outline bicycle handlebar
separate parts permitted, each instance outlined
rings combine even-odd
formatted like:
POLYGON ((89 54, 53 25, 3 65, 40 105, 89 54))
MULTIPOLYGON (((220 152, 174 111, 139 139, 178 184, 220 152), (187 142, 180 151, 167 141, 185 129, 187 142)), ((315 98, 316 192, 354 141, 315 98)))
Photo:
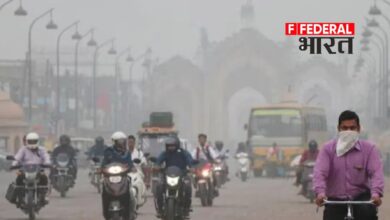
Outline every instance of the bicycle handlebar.
POLYGON ((373 201, 333 201, 325 200, 324 203, 326 205, 374 205, 373 201))

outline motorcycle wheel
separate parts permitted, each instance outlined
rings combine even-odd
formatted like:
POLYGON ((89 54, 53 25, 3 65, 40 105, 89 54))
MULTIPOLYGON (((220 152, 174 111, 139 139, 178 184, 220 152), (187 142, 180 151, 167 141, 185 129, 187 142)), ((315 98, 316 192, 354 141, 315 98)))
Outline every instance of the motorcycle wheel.
POLYGON ((175 200, 173 199, 168 199, 167 203, 165 220, 175 220, 175 214, 176 216, 175 207, 175 200))
POLYGON ((121 220, 122 219, 119 213, 120 212, 114 212, 111 218, 111 220, 121 220))
POLYGON ((215 180, 216 182, 216 186, 217 188, 221 188, 222 184, 222 178, 221 174, 219 175, 217 175, 215 180))
POLYGON ((66 191, 65 190, 61 190, 60 194, 62 198, 65 198, 66 196, 66 191))
POLYGON ((242 182, 246 182, 247 178, 247 172, 240 172, 240 174, 242 182))
POLYGON ((102 187, 100 183, 99 183, 96 185, 98 194, 101 194, 102 190, 101 187, 102 187))
POLYGON ((58 183, 59 187, 58 187, 60 192, 60 196, 63 198, 66 197, 66 178, 63 176, 61 176, 58 181, 58 183))
POLYGON ((209 196, 205 184, 201 184, 197 186, 199 186, 199 195, 201 200, 201 204, 203 207, 208 206, 208 198, 209 196))
POLYGON ((34 205, 35 207, 34 200, 34 191, 30 190, 29 192, 28 190, 27 199, 27 207, 29 218, 29 220, 35 220, 35 209, 34 205))

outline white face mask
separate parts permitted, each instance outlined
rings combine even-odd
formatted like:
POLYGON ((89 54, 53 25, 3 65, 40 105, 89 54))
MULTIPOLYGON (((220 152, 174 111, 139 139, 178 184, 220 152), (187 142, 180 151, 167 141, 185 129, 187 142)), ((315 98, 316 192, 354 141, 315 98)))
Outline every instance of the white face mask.
POLYGON ((359 138, 359 133, 356 131, 346 130, 348 131, 340 131, 338 137, 338 139, 336 147, 336 152, 338 157, 342 156, 355 146, 355 145, 359 138))

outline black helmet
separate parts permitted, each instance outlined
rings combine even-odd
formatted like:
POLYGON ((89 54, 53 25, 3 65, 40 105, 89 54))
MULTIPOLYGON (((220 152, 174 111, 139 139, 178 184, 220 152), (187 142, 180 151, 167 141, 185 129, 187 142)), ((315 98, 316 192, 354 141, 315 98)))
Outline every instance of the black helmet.
POLYGON ((59 144, 62 145, 70 145, 71 141, 70 137, 68 135, 64 134, 65 135, 61 135, 59 139, 59 144))
POLYGON ((175 150, 179 149, 180 147, 180 141, 178 137, 176 136, 170 136, 166 138, 165 141, 166 150, 170 151, 172 150, 168 148, 171 146, 175 146, 175 150))
POLYGON ((99 136, 95 138, 95 144, 98 145, 103 145, 104 143, 104 138, 101 136, 99 136))
POLYGON ((314 151, 318 149, 318 145, 316 141, 315 140, 311 140, 308 145, 310 151, 314 151))
POLYGON ((220 151, 223 149, 224 145, 222 141, 216 141, 215 143, 215 147, 220 151))

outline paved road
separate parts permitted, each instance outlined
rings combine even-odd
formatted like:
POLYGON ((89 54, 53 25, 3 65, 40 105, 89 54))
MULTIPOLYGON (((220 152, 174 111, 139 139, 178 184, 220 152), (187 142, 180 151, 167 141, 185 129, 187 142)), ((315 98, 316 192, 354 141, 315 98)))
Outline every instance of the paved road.
MULTIPOLYGON (((316 212, 315 206, 304 199, 296 195, 297 189, 292 184, 293 179, 251 179, 246 183, 242 183, 234 179, 221 190, 221 196, 215 200, 215 207, 207 208, 201 207, 198 199, 194 199, 194 211, 191 218, 195 220, 218 220, 222 219, 227 220, 269 220, 273 219, 278 220, 321 220, 321 214, 316 212)), ((99 196, 94 189, 88 182, 86 171, 81 171, 76 187, 69 192, 69 196, 63 199, 59 197, 59 193, 53 192, 50 198, 50 204, 43 209, 37 219, 48 220, 98 220, 103 219, 101 215, 101 201, 99 196)), ((0 173, 0 183, 2 195, 0 202, 0 220, 19 220, 26 219, 25 215, 4 199, 4 195, 9 182, 14 178, 14 173, 0 173)), ((140 209, 139 220, 156 220, 152 200, 150 199, 146 205, 140 209)), ((381 216, 390 215, 390 199, 385 199, 380 211, 381 216)))

